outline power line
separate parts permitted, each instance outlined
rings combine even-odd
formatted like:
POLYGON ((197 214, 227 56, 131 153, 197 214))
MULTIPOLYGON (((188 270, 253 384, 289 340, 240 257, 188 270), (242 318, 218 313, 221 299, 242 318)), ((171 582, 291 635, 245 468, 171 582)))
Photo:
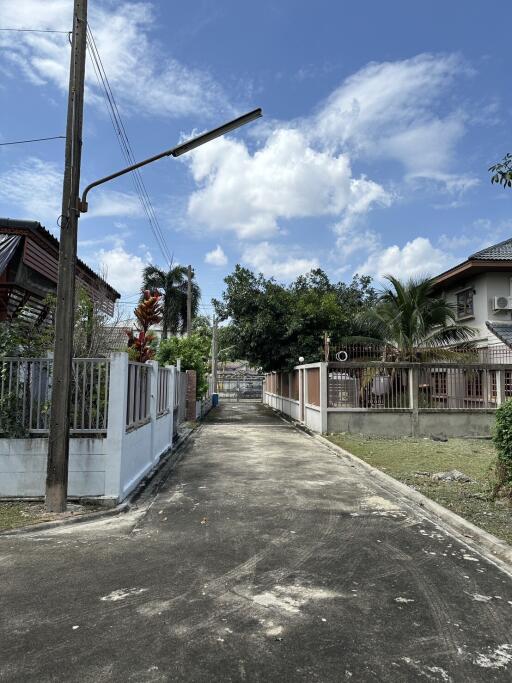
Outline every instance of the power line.
POLYGON ((58 30, 48 29, 35 29, 13 28, 0 28, 0 31, 19 32, 31 32, 48 33, 65 34, 69 35, 69 31, 58 30))
POLYGON ((22 144, 43 141, 59 139, 65 139, 65 136, 60 135, 60 136, 45 137, 43 138, 23 140, 16 141, 2 142, 1 141, 0 146, 4 146, 22 144))
MULTIPOLYGON (((128 165, 135 164, 135 156, 123 122, 111 87, 92 32, 89 25, 88 30, 88 46, 98 84, 103 91, 109 115, 123 155, 128 165)), ((140 172, 138 169, 130 174, 143 209, 158 246, 170 268, 172 264, 173 259, 166 242, 165 237, 140 172)))

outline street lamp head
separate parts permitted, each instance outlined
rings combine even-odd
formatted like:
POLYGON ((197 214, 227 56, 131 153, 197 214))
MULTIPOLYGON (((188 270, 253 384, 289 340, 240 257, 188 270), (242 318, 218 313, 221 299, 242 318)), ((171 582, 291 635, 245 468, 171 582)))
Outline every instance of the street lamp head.
POLYGON ((170 155, 177 157, 194 149, 201 145, 236 129, 262 116, 262 109, 258 108, 241 116, 210 131, 196 137, 170 150, 170 155))
POLYGON ((299 360, 300 363, 303 363, 304 361, 304 357, 302 356, 300 356, 298 360, 299 360))

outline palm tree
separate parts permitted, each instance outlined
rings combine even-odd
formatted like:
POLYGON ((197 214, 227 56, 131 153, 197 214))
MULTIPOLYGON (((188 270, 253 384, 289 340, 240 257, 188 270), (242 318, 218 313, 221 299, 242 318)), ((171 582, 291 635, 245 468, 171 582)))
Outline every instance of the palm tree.
MULTIPOLYGON (((143 272, 142 293, 146 290, 159 290, 163 296, 162 339, 166 339, 169 334, 174 335, 186 332, 187 320, 187 267, 179 265, 172 267, 166 272, 153 265, 148 265, 143 272)), ((192 276, 192 319, 196 316, 198 311, 200 298, 200 288, 194 280, 195 275, 193 271, 192 276)))
POLYGON ((391 275, 384 277, 391 284, 383 290, 375 307, 370 309, 362 314, 359 321, 367 332, 367 336, 350 337, 352 343, 373 343, 386 346, 386 353, 401 361, 415 361, 427 356, 441 358, 455 357, 461 353, 455 347, 468 343, 475 333, 474 329, 465 325, 456 324, 456 307, 434 292, 431 278, 412 278, 405 282, 391 275))

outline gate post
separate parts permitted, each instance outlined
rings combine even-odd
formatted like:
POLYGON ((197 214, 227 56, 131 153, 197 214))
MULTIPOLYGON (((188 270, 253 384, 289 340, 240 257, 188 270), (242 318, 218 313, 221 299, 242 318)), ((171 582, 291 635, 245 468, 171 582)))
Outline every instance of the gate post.
POLYGON ((325 362, 320 364, 319 373, 319 390, 321 418, 321 432, 322 434, 327 432, 328 424, 328 410, 327 412, 328 404, 328 363, 325 362))
POLYGON ((304 406, 305 400, 305 384, 304 369, 299 368, 299 421, 304 422, 305 412, 304 406))

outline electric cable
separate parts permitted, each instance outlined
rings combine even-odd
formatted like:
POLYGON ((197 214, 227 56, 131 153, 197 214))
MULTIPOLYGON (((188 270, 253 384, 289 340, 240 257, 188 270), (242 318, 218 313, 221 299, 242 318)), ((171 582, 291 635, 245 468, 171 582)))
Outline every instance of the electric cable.
MULTIPOLYGON (((135 156, 115 98, 93 35, 89 25, 87 42, 95 74, 107 105, 108 112, 123 155, 129 166, 136 163, 135 156)), ((137 169, 130 174, 143 209, 158 246, 165 260, 169 265, 169 269, 172 265, 173 257, 167 245, 166 240, 139 169, 137 169)))
POLYGON ((60 135, 58 136, 46 137, 42 138, 32 139, 13 141, 4 142, 0 142, 0 146, 4 146, 22 144, 37 142, 51 140, 61 139, 65 139, 65 136, 60 135))

